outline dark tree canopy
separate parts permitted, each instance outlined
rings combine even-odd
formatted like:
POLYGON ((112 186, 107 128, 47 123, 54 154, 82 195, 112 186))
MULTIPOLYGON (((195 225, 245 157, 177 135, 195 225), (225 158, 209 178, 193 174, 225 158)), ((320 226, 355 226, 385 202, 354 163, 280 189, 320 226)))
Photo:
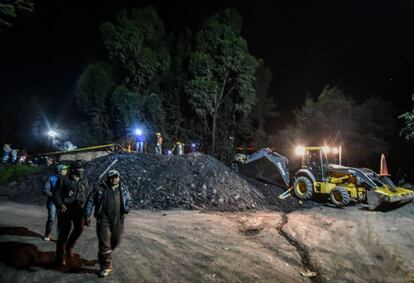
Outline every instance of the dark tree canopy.
POLYGON ((34 12, 34 5, 33 0, 2 0, 0 3, 0 31, 4 30, 3 29, 11 26, 16 17, 20 15, 28 15, 34 12))
MULTIPOLYGON (((403 120, 404 124, 403 128, 401 129, 400 134, 402 136, 407 140, 414 140, 414 108, 413 106, 413 110, 405 113, 399 116, 399 118, 403 120)), ((412 100, 414 103, 414 95, 412 95, 412 100)))
POLYGON ((393 135, 395 127, 393 116, 392 104, 376 97, 373 97, 359 104, 336 87, 332 87, 326 86, 316 101, 309 96, 303 106, 295 111, 295 123, 280 131, 273 139, 277 148, 284 152, 293 152, 295 145, 317 146, 324 145, 330 145, 343 146, 344 162, 349 165, 360 166, 376 165, 379 158, 379 153, 388 151, 388 145, 387 140, 393 135))
MULTIPOLYGON (((234 147, 233 137, 237 135, 240 129, 239 124, 251 111, 256 100, 256 95, 253 85, 255 79, 254 75, 256 70, 257 60, 249 53, 246 42, 241 36, 241 17, 236 10, 229 9, 220 14, 216 14, 205 21, 201 29, 196 35, 196 41, 194 50, 191 55, 189 70, 190 74, 190 79, 186 87, 186 91, 189 96, 191 105, 197 114, 206 130, 206 135, 211 137, 211 154, 218 154, 217 145, 234 147)), ((227 151, 225 148, 218 151, 227 151)))

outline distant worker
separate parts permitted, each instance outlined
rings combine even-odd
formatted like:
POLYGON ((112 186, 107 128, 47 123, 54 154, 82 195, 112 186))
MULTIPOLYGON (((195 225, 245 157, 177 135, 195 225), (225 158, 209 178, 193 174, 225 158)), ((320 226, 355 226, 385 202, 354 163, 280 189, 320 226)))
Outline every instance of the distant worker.
POLYGON ((163 140, 162 136, 160 132, 156 132, 156 144, 155 149, 156 155, 161 155, 162 153, 162 148, 163 140))
POLYGON ((80 162, 77 162, 70 165, 68 175, 59 177, 55 191, 53 193, 53 200, 58 210, 58 237, 56 245, 56 261, 58 265, 63 266, 66 264, 65 251, 68 258, 74 258, 73 247, 83 231, 84 222, 83 213, 83 208, 86 198, 86 194, 89 186, 82 176, 84 170, 80 162), (74 228, 71 232, 72 224, 74 228))
POLYGON ((45 233, 42 239, 46 241, 50 241, 51 237, 52 228, 56 218, 57 218, 57 212, 56 207, 53 201, 53 192, 56 187, 58 178, 61 176, 65 176, 67 173, 68 165, 61 164, 56 166, 56 173, 48 178, 44 185, 42 189, 42 194, 47 195, 47 202, 48 218, 46 224, 45 233))
POLYGON ((197 152, 197 147, 196 143, 192 143, 191 146, 191 151, 192 153, 197 152))
POLYGON ((12 149, 10 144, 4 144, 3 148, 3 152, 2 163, 5 164, 7 163, 11 152, 12 152, 12 149))
POLYGON ((19 150, 17 149, 12 149, 11 154, 12 159, 12 163, 15 164, 17 162, 17 158, 19 150))
POLYGON ((136 144, 137 152, 144 152, 144 148, 145 136, 141 129, 137 129, 135 130, 136 138, 136 144))
POLYGON ((85 223, 88 227, 90 224, 90 218, 94 209, 94 215, 97 220, 97 226, 96 226, 99 243, 99 247, 98 258, 100 266, 99 277, 106 277, 112 270, 112 252, 118 245, 121 239, 121 234, 123 233, 125 213, 126 215, 128 213, 132 205, 132 200, 127 189, 121 185, 120 173, 116 170, 110 170, 107 177, 106 182, 99 184, 88 196, 84 210, 84 214, 86 219, 85 223))
POLYGON ((24 162, 28 161, 28 155, 25 149, 23 149, 19 151, 18 159, 18 163, 21 164, 26 163, 24 162))

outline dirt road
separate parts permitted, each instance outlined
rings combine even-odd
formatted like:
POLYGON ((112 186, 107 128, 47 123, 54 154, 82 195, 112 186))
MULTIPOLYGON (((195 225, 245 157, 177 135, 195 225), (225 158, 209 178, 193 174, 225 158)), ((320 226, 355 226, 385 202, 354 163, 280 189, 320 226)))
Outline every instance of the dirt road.
POLYGON ((115 282, 414 282, 414 205, 410 204, 390 212, 372 212, 363 210, 359 207, 350 207, 342 210, 326 207, 320 207, 294 212, 286 215, 276 212, 232 213, 207 213, 195 211, 133 211, 127 218, 125 235, 119 249, 114 252, 114 273, 106 279, 100 279, 95 275, 99 268, 96 264, 97 244, 94 223, 86 229, 75 248, 78 257, 64 270, 53 267, 54 243, 42 241, 39 237, 43 233, 46 211, 44 207, 6 202, 0 204, 0 282, 92 282, 96 281, 115 282), (317 272, 317 277, 307 278, 301 275, 307 269, 317 272))

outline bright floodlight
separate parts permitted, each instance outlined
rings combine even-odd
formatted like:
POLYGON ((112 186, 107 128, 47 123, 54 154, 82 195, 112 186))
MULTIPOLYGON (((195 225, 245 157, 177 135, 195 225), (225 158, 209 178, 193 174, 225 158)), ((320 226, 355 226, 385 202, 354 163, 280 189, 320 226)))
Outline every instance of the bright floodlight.
POLYGON ((305 155, 305 147, 301 146, 297 146, 295 149, 295 151, 296 155, 301 156, 305 155))
POLYGON ((334 154, 338 154, 339 153, 339 149, 336 147, 335 146, 332 150, 332 151, 334 154))
POLYGON ((138 128, 135 130, 135 134, 138 135, 142 135, 142 130, 138 128))
POLYGON ((58 133, 52 130, 49 130, 47 134, 49 137, 53 138, 57 136, 58 134, 58 133))
POLYGON ((331 148, 328 146, 323 146, 323 149, 322 149, 324 153, 330 153, 331 152, 331 148))

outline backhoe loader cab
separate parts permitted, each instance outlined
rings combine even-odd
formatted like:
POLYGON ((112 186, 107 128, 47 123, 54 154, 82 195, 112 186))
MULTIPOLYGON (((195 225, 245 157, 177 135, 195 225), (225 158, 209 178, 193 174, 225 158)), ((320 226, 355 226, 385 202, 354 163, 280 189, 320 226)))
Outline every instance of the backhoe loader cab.
POLYGON ((335 164, 337 161, 341 162, 341 149, 324 147, 301 147, 297 148, 296 153, 302 157, 301 168, 296 172, 293 190, 297 197, 304 200, 310 199, 315 195, 324 195, 329 196, 331 202, 338 207, 347 206, 351 200, 358 202, 367 202, 370 209, 375 209, 383 203, 401 203, 411 201, 414 197, 413 191, 403 188, 395 186, 390 178, 386 176, 381 176, 369 169, 363 168, 353 168, 335 164))

